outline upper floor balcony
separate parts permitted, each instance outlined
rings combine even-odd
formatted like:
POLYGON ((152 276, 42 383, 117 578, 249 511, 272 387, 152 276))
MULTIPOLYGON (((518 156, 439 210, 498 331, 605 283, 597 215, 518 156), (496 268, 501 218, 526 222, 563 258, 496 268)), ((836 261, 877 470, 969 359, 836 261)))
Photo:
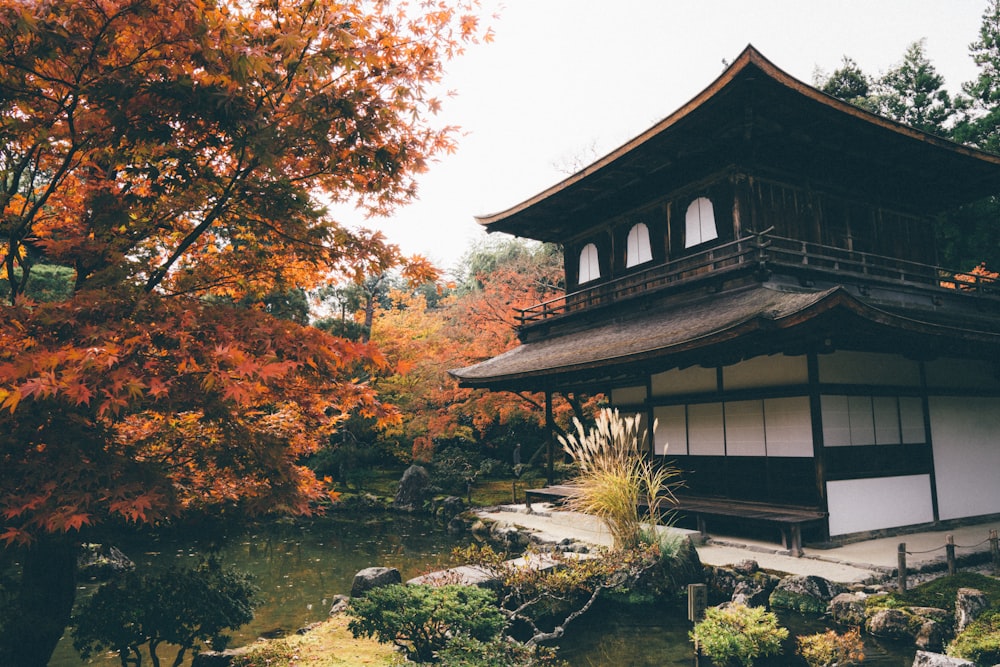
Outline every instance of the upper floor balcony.
POLYGON ((986 299, 1000 307, 1000 280, 986 272, 962 271, 777 236, 767 230, 681 258, 669 261, 534 305, 526 309, 517 309, 516 319, 522 328, 576 312, 622 303, 645 296, 662 295, 705 282, 723 280, 738 273, 754 273, 760 281, 775 275, 786 275, 798 279, 800 285, 807 288, 819 283, 857 285, 862 295, 875 288, 888 288, 911 293, 930 294, 935 304, 946 298, 986 299))

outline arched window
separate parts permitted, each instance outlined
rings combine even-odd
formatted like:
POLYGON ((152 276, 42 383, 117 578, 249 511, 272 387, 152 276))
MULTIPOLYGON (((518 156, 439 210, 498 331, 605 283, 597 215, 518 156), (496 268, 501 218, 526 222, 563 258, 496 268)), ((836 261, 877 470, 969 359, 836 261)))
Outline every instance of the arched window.
POLYGON ((690 204, 686 213, 685 248, 689 248, 718 238, 718 234, 712 202, 707 197, 699 197, 690 204))
POLYGON ((626 250, 626 268, 630 268, 652 260, 652 254, 648 227, 643 223, 637 223, 630 230, 627 237, 626 250))
POLYGON ((580 256, 579 265, 578 284, 583 284, 600 278, 600 269, 598 251, 597 246, 593 243, 589 243, 583 247, 580 256))

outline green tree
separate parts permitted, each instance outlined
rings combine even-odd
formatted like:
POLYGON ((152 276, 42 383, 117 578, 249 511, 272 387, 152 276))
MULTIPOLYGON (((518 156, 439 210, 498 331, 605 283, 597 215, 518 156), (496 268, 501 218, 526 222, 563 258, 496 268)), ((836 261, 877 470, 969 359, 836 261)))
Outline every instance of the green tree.
POLYGON ((927 57, 924 48, 924 40, 918 40, 909 46, 901 62, 879 79, 876 88, 876 100, 878 113, 920 130, 944 137, 950 136, 949 122, 957 111, 944 84, 944 80, 927 57))
POLYGON ((964 143, 968 143, 993 152, 1000 152, 1000 0, 990 0, 983 15, 978 38, 969 45, 970 54, 979 71, 977 77, 972 81, 963 84, 962 89, 969 99, 968 109, 956 129, 956 138, 964 143))
POLYGON ((246 573, 221 567, 217 561, 211 560, 193 569, 170 568, 153 574, 141 574, 134 571, 103 585, 82 604, 74 616, 74 646, 86 660, 100 651, 111 650, 118 654, 123 667, 141 664, 140 648, 145 644, 154 667, 159 667, 158 647, 165 642, 179 648, 172 667, 181 665, 188 651, 206 640, 215 648, 223 647, 228 638, 222 634, 225 630, 236 629, 252 620, 257 592, 246 573))
POLYGON ((862 71, 859 65, 851 58, 844 56, 840 67, 827 77, 819 73, 815 78, 816 85, 823 92, 861 108, 871 112, 878 112, 878 105, 872 94, 873 83, 870 77, 862 71))

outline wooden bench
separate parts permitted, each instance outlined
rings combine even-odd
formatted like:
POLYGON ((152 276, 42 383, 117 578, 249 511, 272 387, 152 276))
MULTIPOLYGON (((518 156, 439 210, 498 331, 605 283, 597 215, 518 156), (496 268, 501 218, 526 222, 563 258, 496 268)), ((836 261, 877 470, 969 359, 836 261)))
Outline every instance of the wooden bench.
MULTIPOLYGON (((783 547, 796 556, 802 557, 802 528, 822 523, 828 514, 815 508, 708 497, 682 495, 677 497, 677 504, 670 503, 666 509, 694 518, 703 537, 708 538, 707 520, 711 518, 733 518, 760 524, 775 526, 781 531, 783 547)), ((562 502, 570 493, 570 487, 563 485, 555 485, 542 488, 525 490, 526 502, 562 502)))

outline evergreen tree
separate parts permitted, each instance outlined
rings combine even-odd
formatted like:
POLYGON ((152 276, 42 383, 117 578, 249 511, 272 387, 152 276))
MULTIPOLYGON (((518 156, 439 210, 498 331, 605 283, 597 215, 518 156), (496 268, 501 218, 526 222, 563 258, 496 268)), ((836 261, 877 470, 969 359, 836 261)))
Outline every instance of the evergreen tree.
POLYGON ((918 40, 910 45, 901 63, 883 75, 876 86, 877 113, 923 131, 945 137, 950 136, 949 126, 956 110, 950 96, 944 86, 944 80, 927 57, 924 48, 924 40, 918 40))

